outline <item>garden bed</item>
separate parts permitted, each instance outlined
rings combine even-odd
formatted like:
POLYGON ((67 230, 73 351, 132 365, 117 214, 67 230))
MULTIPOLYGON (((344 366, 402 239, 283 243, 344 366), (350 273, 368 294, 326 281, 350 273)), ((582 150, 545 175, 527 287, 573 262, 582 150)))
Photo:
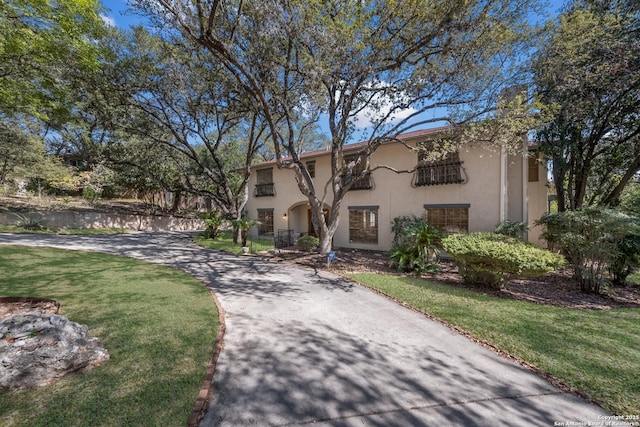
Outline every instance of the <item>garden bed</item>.
MULTIPOLYGON (((594 309, 598 310, 628 307, 640 308, 640 285, 634 283, 624 287, 611 287, 605 295, 586 294, 580 290, 580 285, 573 281, 569 270, 565 269, 534 278, 525 278, 512 280, 507 283, 502 290, 496 290, 483 287, 475 287, 464 284, 457 272, 457 268, 452 262, 445 260, 441 262, 441 271, 433 274, 424 274, 420 277, 436 282, 444 283, 457 287, 474 290, 487 294, 505 298, 528 301, 541 304, 581 309, 594 309)), ((375 251, 336 249, 336 259, 327 268, 327 257, 316 254, 288 254, 285 258, 300 264, 319 269, 328 269, 340 274, 369 273, 392 274, 398 274, 394 268, 390 267, 387 253, 375 251)))

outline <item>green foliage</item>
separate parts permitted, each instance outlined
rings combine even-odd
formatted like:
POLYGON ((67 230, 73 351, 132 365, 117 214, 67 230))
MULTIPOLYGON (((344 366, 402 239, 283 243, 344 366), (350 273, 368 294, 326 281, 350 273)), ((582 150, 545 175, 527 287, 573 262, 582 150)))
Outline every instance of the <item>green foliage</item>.
MULTIPOLYGON (((244 253, 242 247, 237 244, 234 240, 232 231, 222 231, 216 239, 207 239, 202 236, 195 236, 194 240, 198 245, 215 250, 223 251, 239 255, 244 253)), ((274 250, 274 240, 271 238, 252 237, 247 243, 251 253, 255 253, 274 250)))
POLYGON ((609 282, 606 272, 608 267, 612 267, 619 275, 625 270, 624 264, 634 262, 633 249, 635 245, 635 238, 630 237, 639 232, 638 219, 610 210, 593 208, 587 208, 577 211, 568 211, 551 214, 545 214, 537 223, 546 227, 543 236, 552 248, 561 250, 567 258, 573 270, 574 277, 581 285, 582 291, 592 293, 600 293, 609 282))
POLYGON ((87 74, 98 67, 98 59, 99 44, 95 42, 103 35, 105 25, 100 16, 102 9, 100 2, 96 0, 60 0, 53 2, 37 0, 14 0, 0 3, 0 62, 2 69, 0 73, 0 111, 10 115, 17 113, 23 113, 46 119, 50 119, 68 114, 72 106, 64 104, 69 94, 67 84, 69 75, 79 72, 87 74))
POLYGON ((624 212, 628 214, 633 216, 640 217, 640 183, 635 182, 627 186, 623 192, 621 198, 620 209, 624 212))
POLYGON ((518 238, 522 238, 523 234, 528 230, 528 224, 521 222, 514 221, 510 220, 506 220, 497 225, 494 231, 495 233, 505 235, 511 237, 518 238))
MULTIPOLYGON (((251 109, 268 119, 266 132, 278 166, 293 169, 299 190, 308 198, 323 253, 329 248, 339 220, 340 205, 351 187, 368 173, 373 154, 380 144, 426 121, 412 121, 423 113, 429 115, 429 122, 470 123, 481 115, 490 116, 502 88, 523 80, 525 66, 521 53, 530 49, 534 34, 528 23, 528 14, 538 9, 536 0, 489 0, 485 2, 426 2, 419 0, 369 2, 301 0, 247 4, 232 14, 222 13, 218 3, 196 0, 192 2, 163 2, 133 1, 135 6, 158 26, 157 34, 199 34, 191 39, 200 46, 194 49, 209 64, 220 64, 224 74, 235 80, 234 89, 250 100, 251 109), (334 182, 330 214, 322 222, 327 187, 314 183, 304 162, 298 159, 308 145, 304 141, 310 127, 322 114, 329 118, 329 151, 333 159, 343 159, 346 145, 356 138, 365 137, 369 142, 360 148, 355 162, 332 161, 329 172, 334 182)), ((496 137, 508 132, 516 134, 516 125, 536 116, 529 114, 506 114, 493 115, 495 123, 507 117, 512 119, 491 136, 496 137)), ((527 107, 520 102, 520 112, 527 107)), ((478 131, 479 136, 490 132, 478 131)), ((522 138, 505 138, 511 141, 522 138)))
POLYGON ((634 230, 634 232, 627 234, 617 246, 617 251, 613 256, 609 266, 609 271, 612 277, 612 283, 617 286, 621 286, 626 284, 627 277, 640 267, 640 230, 634 230))
POLYGON ((418 274, 427 271, 438 271, 439 251, 438 246, 440 239, 444 236, 443 232, 428 225, 426 219, 413 216, 401 216, 393 219, 391 228, 394 235, 393 244, 390 253, 390 260, 392 265, 395 265, 400 272, 408 271, 412 271, 418 274))
POLYGON ((319 238, 312 236, 306 235, 301 237, 296 241, 296 245, 298 245, 303 251, 311 253, 317 250, 319 246, 319 238))
POLYGON ((48 229, 48 227, 45 220, 42 219, 29 213, 25 214, 17 213, 13 213, 18 219, 17 226, 23 230, 34 231, 43 231, 48 229))
POLYGON ((205 212, 200 214, 200 218, 205 222, 206 228, 203 234, 204 238, 209 239, 213 239, 217 238, 220 231, 220 227, 224 224, 224 219, 220 212, 216 211, 211 211, 209 212, 205 212))
POLYGON ((537 137, 541 149, 551 161, 554 184, 558 195, 558 211, 575 210, 585 206, 616 206, 622 191, 640 169, 640 152, 637 147, 637 131, 640 124, 640 82, 637 77, 640 73, 640 32, 638 26, 640 15, 637 1, 624 0, 607 2, 584 0, 572 2, 556 22, 549 24, 546 32, 551 35, 534 60, 535 84, 543 102, 555 109, 552 120, 538 130, 537 137), (621 11, 625 3, 626 12, 621 11))
POLYGON ((479 284, 499 288, 511 277, 541 275, 561 267, 564 263, 563 257, 514 238, 494 233, 475 232, 467 234, 453 234, 442 240, 442 245, 445 251, 452 257, 459 268, 460 273, 465 282, 472 284, 479 284))
POLYGON ((257 226, 261 224, 261 222, 250 218, 243 217, 243 218, 232 220, 233 227, 238 229, 240 233, 242 247, 247 247, 247 240, 249 231, 252 227, 257 226))
POLYGON ((98 196, 96 190, 90 187, 85 187, 83 190, 82 195, 85 200, 90 203, 91 203, 95 202, 98 196))

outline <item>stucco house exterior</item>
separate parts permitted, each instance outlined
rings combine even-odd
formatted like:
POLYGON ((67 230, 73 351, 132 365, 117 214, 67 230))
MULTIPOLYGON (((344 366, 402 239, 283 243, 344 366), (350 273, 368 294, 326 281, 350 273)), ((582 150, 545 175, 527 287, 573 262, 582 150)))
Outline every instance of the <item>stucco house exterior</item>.
MULTIPOLYGON (((398 170, 409 170, 418 166, 417 172, 399 174, 386 169, 378 169, 352 187, 343 200, 338 227, 333 240, 333 247, 388 251, 393 239, 391 224, 393 218, 403 215, 426 216, 429 223, 451 232, 492 231, 497 224, 505 220, 533 223, 547 211, 547 185, 545 165, 537 159, 537 155, 524 140, 522 154, 514 155, 500 149, 462 145, 458 152, 447 155, 445 159, 431 162, 420 159, 421 155, 398 142, 383 143, 372 156, 371 165, 386 164, 398 170)), ((278 168, 274 161, 253 165, 250 183, 250 195, 246 207, 247 217, 260 220, 261 224, 253 233, 263 235, 287 235, 297 237, 301 235, 314 234, 308 201, 299 190, 292 170, 278 168)), ((326 150, 304 153, 301 158, 306 164, 315 180, 316 187, 320 192, 330 177, 330 152, 326 150)), ((428 144, 430 139, 447 128, 436 128, 416 131, 397 136, 407 145, 414 147, 420 144, 428 144)), ((529 241, 541 245, 540 230, 532 227, 527 236, 529 241)), ((359 144, 345 146, 345 156, 359 148, 359 144)))

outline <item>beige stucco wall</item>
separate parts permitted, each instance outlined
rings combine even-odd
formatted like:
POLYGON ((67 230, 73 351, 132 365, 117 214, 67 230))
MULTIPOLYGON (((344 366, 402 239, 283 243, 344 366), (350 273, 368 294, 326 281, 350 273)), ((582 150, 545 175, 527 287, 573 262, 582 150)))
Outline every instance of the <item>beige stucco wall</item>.
POLYGON ((546 247, 546 242, 539 236, 543 231, 541 227, 535 226, 535 222, 548 210, 548 197, 547 174, 548 172, 544 162, 540 162, 538 167, 539 171, 539 180, 536 182, 528 182, 529 210, 529 223, 530 229, 528 235, 528 240, 533 243, 539 246, 546 247))
MULTIPOLYGON (((469 231, 492 231, 500 221, 500 179, 502 158, 506 162, 508 191, 506 199, 505 218, 522 221, 522 156, 501 157, 500 150, 464 145, 459 151, 467 181, 462 184, 450 184, 435 186, 411 187, 412 174, 397 174, 384 168, 373 171, 374 190, 349 191, 341 205, 339 226, 334 238, 334 246, 350 248, 388 250, 392 242, 391 219, 401 215, 424 215, 424 204, 469 204, 469 231), (350 206, 378 206, 378 245, 349 242, 348 220, 350 206)), ((257 209, 274 209, 274 231, 281 229, 292 229, 297 233, 306 233, 308 229, 306 199, 297 187, 293 171, 280 169, 272 165, 257 165, 255 170, 272 166, 276 197, 250 197, 247 207, 248 217, 257 218, 257 209)), ((417 154, 399 144, 388 144, 380 147, 372 157, 372 166, 386 164, 400 170, 415 168, 417 160, 417 154)), ((546 210, 546 189, 543 182, 527 184, 530 211, 529 218, 534 221, 546 210), (540 188, 545 188, 545 193, 540 192, 540 188)), ((324 185, 330 177, 329 155, 319 155, 304 160, 316 160, 316 187, 319 192, 323 191, 324 185)), ((255 173, 250 183, 252 193, 256 183, 255 173)), ((331 193, 326 195, 326 204, 331 205, 331 193)))

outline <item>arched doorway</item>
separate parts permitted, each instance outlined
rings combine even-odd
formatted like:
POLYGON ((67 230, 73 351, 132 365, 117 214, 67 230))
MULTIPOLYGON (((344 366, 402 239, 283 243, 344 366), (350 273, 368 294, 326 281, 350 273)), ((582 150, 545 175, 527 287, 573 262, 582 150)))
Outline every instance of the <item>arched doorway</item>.
MULTIPOLYGON (((293 205, 288 209, 289 217, 289 228, 293 230, 295 235, 298 236, 309 235, 317 237, 313 225, 311 217, 311 209, 308 202, 299 202, 293 205)), ((323 210, 327 216, 330 211, 330 207, 326 203, 323 210)))

